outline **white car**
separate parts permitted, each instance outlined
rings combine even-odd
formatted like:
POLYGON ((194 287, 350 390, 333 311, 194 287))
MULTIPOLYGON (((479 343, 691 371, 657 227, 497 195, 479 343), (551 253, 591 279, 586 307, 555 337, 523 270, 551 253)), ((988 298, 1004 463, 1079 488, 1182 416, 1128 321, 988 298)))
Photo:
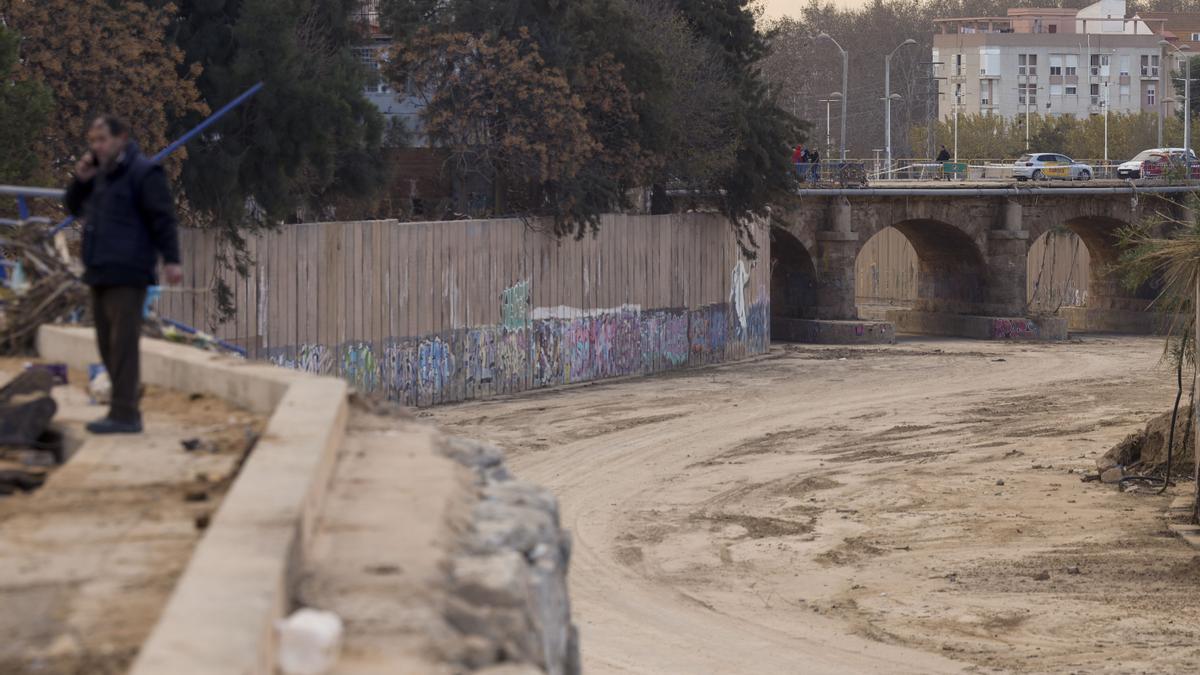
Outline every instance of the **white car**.
POLYGON ((1143 151, 1127 162, 1120 164, 1117 169, 1117 176, 1121 179, 1137 179, 1149 176, 1159 176, 1163 174, 1169 164, 1176 163, 1194 165, 1197 161, 1195 153, 1181 148, 1156 148, 1143 151))
POLYGON ((1090 180, 1094 174, 1093 168, 1089 165, 1076 162, 1062 154, 1050 153, 1032 153, 1021 156, 1013 165, 1013 176, 1017 181, 1058 179, 1067 180, 1090 180))

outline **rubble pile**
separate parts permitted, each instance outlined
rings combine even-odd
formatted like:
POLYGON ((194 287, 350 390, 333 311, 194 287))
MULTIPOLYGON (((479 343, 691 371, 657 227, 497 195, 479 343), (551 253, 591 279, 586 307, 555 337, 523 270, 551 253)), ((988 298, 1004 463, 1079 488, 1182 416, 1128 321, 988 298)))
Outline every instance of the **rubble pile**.
MULTIPOLYGON (((1128 436, 1097 460, 1097 467, 1103 477, 1107 472, 1110 476, 1157 475, 1165 473, 1168 460, 1168 442, 1170 431, 1171 412, 1166 412, 1151 419, 1144 428, 1128 436)), ((1190 475, 1194 466, 1194 439, 1190 438, 1196 432, 1188 433, 1188 422, 1192 414, 1192 407, 1184 405, 1179 408, 1176 420, 1173 451, 1170 458, 1172 476, 1190 475)))

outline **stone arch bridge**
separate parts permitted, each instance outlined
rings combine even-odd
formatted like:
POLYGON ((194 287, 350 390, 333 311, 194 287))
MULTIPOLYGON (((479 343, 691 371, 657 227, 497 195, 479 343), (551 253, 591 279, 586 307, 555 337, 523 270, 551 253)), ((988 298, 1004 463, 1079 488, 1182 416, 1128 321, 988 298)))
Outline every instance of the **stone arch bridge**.
POLYGON ((1095 187, 868 189, 827 189, 802 191, 797 205, 772 214, 772 334, 781 339, 842 342, 891 341, 895 330, 974 337, 1020 337, 1050 339, 1066 337, 1067 317, 1027 317, 1026 259, 1031 245, 1043 234, 1063 227, 1080 236, 1093 260, 1087 308, 1073 310, 1069 318, 1072 330, 1152 332, 1163 322, 1149 309, 1157 291, 1153 282, 1133 291, 1122 285, 1112 266, 1119 258, 1118 229, 1157 214, 1177 219, 1190 218, 1182 194, 1200 187, 1095 187), (855 261, 869 238, 891 226, 907 237, 919 257, 917 303, 913 310, 889 312, 887 318, 895 326, 861 321, 856 306, 855 261))

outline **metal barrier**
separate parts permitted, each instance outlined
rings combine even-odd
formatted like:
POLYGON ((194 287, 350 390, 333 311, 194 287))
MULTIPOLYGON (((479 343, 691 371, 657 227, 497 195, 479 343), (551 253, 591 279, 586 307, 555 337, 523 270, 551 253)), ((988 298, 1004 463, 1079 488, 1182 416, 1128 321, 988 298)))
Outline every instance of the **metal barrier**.
POLYGON ((795 165, 803 189, 825 184, 833 184, 844 187, 853 186, 865 186, 868 182, 867 162, 848 162, 799 163, 795 165))

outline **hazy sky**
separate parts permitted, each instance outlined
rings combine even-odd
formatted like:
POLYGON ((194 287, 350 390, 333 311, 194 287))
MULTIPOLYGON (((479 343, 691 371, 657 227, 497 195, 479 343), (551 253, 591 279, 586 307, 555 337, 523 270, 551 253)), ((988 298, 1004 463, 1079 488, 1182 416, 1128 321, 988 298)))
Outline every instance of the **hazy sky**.
MULTIPOLYGON (((787 15, 798 13, 798 9, 805 4, 807 4, 807 0, 761 0, 765 8, 766 12, 767 18, 776 18, 787 15)), ((829 0, 835 5, 843 7, 860 6, 866 4, 867 0, 829 0)))

